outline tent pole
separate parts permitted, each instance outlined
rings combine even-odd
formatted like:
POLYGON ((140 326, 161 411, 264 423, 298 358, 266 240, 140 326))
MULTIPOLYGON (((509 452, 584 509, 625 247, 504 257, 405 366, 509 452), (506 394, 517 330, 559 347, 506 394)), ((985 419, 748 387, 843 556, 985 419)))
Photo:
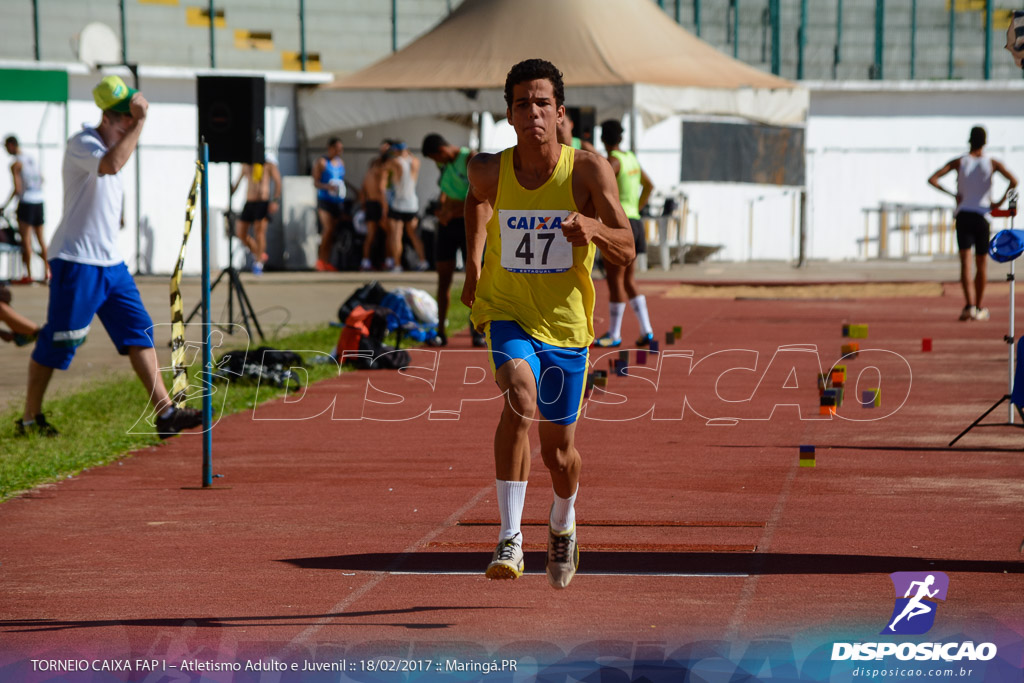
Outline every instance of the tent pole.
POLYGON ((630 148, 634 155, 637 153, 637 119, 636 96, 636 85, 634 84, 631 89, 631 103, 629 115, 630 148))

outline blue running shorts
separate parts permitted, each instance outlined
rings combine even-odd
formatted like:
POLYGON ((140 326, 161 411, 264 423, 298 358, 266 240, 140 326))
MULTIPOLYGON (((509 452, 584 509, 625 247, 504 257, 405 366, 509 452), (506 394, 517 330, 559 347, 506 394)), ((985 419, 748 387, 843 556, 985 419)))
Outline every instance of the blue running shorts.
POLYGON ((98 266, 54 259, 50 261, 51 271, 47 320, 40 332, 32 357, 39 364, 61 370, 68 368, 78 346, 85 342, 94 316, 98 315, 120 355, 127 355, 129 347, 154 348, 152 320, 142 304, 140 295, 133 279, 124 263, 113 266, 98 266))
POLYGON ((569 425, 577 421, 582 404, 589 365, 589 347, 575 348, 557 347, 537 340, 525 332, 517 323, 510 321, 490 321, 486 327, 486 337, 492 368, 496 372, 504 363, 514 359, 524 359, 529 365, 537 382, 537 402, 541 416, 552 424, 569 425))

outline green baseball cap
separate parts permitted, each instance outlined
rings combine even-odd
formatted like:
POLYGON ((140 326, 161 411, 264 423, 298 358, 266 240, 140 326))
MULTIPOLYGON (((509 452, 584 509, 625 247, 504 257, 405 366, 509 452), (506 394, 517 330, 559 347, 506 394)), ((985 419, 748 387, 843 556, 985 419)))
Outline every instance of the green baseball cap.
POLYGON ((127 86, 120 77, 112 75, 103 78, 93 91, 94 100, 98 107, 105 111, 109 110, 121 113, 130 113, 130 101, 137 90, 127 86))

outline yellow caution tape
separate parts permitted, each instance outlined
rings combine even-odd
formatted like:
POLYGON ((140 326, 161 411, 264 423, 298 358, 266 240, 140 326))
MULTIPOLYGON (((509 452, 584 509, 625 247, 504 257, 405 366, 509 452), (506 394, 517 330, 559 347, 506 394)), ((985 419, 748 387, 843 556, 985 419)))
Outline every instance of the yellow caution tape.
POLYGON ((188 387, 188 379, 186 370, 185 339, 185 331, 183 309, 183 302, 180 290, 180 286, 185 257, 185 251, 194 218, 197 196, 203 171, 202 163, 197 160, 195 177, 189 192, 186 207, 183 239, 175 268, 172 274, 170 285, 170 299, 172 334, 171 342, 173 374, 171 397, 174 404, 179 407, 184 406, 188 387))

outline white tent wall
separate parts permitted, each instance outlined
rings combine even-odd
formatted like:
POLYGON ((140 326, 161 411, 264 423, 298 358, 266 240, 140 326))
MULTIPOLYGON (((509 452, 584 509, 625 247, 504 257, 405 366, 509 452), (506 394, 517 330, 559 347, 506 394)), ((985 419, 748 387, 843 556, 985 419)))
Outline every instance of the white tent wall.
MULTIPOLYGON (((298 166, 298 131, 295 113, 296 82, 316 83, 331 79, 327 74, 215 72, 173 68, 140 68, 140 83, 150 106, 138 151, 121 171, 125 194, 125 227, 120 231, 119 249, 130 269, 135 271, 136 253, 142 274, 171 274, 181 243, 187 194, 195 172, 197 128, 196 75, 265 75, 267 79, 265 130, 267 149, 277 154, 283 175, 304 174, 298 166), (136 249, 136 197, 139 201, 139 250, 136 249), (136 189, 136 164, 140 164, 141 188, 136 189)), ((4 121, 3 135, 16 134, 25 150, 38 156, 44 181, 46 226, 44 231, 48 243, 59 224, 63 208, 62 167, 66 138, 86 125, 95 126, 101 118, 90 93, 101 76, 81 65, 41 64, 43 68, 68 70, 69 76, 69 99, 68 104, 32 102, 0 102, 0 120, 4 121)), ((209 181, 211 216, 211 266, 217 269, 227 266, 228 244, 222 216, 227 207, 229 183, 227 163, 212 163, 209 181)), ((197 219, 186 253, 185 274, 196 274, 201 271, 201 241, 197 219)), ((5 200, 11 190, 11 174, 6 171, 0 174, 0 192, 5 200)), ((240 188, 232 203, 238 211, 244 202, 244 188, 240 188)), ((126 80, 131 85, 131 74, 114 70, 126 80)), ((32 273, 42 273, 38 257, 32 273)), ((237 176, 240 165, 234 164, 231 171, 237 176)), ((244 255, 236 248, 236 262, 244 255)))
MULTIPOLYGON (((969 131, 973 125, 983 125, 988 131, 987 153, 1002 160, 1019 179, 1024 175, 1024 145, 1019 132, 1024 126, 1024 115, 1018 106, 1024 86, 1019 82, 807 82, 812 96, 807 128, 808 226, 808 257, 833 260, 863 257, 858 242, 865 234, 865 209, 877 209, 882 201, 952 207, 952 200, 927 185, 928 176, 948 161, 967 152, 969 131)), ((890 232, 890 256, 902 256, 901 251, 890 232)), ((1007 185, 997 177, 993 193, 997 200, 1007 185)), ((877 213, 870 218, 871 238, 877 238, 877 213)), ((948 189, 956 187, 953 174, 943 180, 948 189)), ((877 256, 877 245, 872 245, 870 256, 877 256)), ((993 227, 1003 227, 1000 220, 993 227)))

